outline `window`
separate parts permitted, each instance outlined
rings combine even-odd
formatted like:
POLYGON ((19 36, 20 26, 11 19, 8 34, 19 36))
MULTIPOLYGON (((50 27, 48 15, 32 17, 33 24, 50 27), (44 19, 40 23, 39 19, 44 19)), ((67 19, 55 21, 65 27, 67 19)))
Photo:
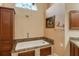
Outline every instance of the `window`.
POLYGON ((32 10, 37 11, 37 7, 35 3, 16 3, 16 7, 22 8, 26 8, 32 10))

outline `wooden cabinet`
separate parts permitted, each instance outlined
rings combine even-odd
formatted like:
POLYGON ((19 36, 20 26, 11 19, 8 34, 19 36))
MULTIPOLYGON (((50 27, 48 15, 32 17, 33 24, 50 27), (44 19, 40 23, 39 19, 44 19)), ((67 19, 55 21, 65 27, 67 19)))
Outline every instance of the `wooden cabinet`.
POLYGON ((19 53, 18 56, 35 56, 35 51, 33 50, 34 51, 30 51, 19 53))
POLYGON ((40 51, 40 56, 44 56, 51 55, 51 47, 47 47, 45 48, 41 48, 40 51))
POLYGON ((70 56, 79 56, 79 49, 74 43, 70 42, 70 56))
POLYGON ((79 10, 71 10, 69 14, 69 17, 70 29, 75 30, 79 30, 79 10))
POLYGON ((70 56, 74 56, 75 54, 75 47, 74 49, 75 45, 71 42, 70 43, 70 56))
POLYGON ((13 40, 13 26, 14 14, 15 14, 14 9, 10 8, 2 7, 0 7, 0 55, 3 56, 7 56, 11 55, 12 46, 13 40))

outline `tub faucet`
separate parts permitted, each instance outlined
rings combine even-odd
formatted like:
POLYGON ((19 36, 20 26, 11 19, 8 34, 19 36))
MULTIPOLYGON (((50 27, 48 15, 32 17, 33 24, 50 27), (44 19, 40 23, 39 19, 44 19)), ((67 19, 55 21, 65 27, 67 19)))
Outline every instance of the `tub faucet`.
POLYGON ((29 38, 29 33, 27 33, 27 38, 29 38))

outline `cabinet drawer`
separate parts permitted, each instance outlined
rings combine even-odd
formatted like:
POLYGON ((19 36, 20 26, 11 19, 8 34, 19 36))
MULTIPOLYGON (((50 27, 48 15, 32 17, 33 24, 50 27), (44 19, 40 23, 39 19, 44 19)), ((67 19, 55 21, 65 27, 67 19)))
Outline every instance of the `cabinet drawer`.
POLYGON ((46 47, 48 48, 44 48, 40 49, 40 56, 44 56, 51 55, 51 47, 46 47))
POLYGON ((18 56, 35 56, 35 51, 33 50, 34 51, 30 51, 19 53, 18 56))

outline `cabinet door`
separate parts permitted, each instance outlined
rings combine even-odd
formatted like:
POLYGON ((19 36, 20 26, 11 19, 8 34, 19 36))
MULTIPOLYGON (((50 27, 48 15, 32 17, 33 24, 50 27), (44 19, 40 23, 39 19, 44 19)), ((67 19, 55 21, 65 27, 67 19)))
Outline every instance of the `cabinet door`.
POLYGON ((79 49, 74 43, 70 42, 70 56, 79 56, 79 49))
POLYGON ((1 9, 1 40, 11 40, 12 38, 12 29, 10 29, 14 26, 12 26, 12 22, 11 13, 12 15, 11 10, 5 9, 1 9))
POLYGON ((70 29, 75 29, 75 30, 79 29, 79 11, 77 10, 73 10, 71 11, 70 12, 70 20, 69 18, 70 22, 70 29))
POLYGON ((71 41, 70 44, 70 56, 74 56, 75 54, 75 47, 73 43, 71 41))
POLYGON ((18 54, 18 56, 35 56, 35 51, 26 51, 28 52, 23 52, 18 54))
POLYGON ((1 9, 0 7, 0 55, 3 56, 11 55, 12 44, 13 40, 13 24, 14 10, 13 9, 7 8, 2 7, 1 9))
POLYGON ((51 55, 51 47, 46 47, 48 48, 44 48, 40 49, 40 56, 44 56, 51 55))
POLYGON ((75 56, 79 56, 79 49, 76 45, 75 48, 75 56))
POLYGON ((12 43, 8 41, 1 41, 1 48, 0 49, 1 51, 10 50, 12 49, 12 43))

